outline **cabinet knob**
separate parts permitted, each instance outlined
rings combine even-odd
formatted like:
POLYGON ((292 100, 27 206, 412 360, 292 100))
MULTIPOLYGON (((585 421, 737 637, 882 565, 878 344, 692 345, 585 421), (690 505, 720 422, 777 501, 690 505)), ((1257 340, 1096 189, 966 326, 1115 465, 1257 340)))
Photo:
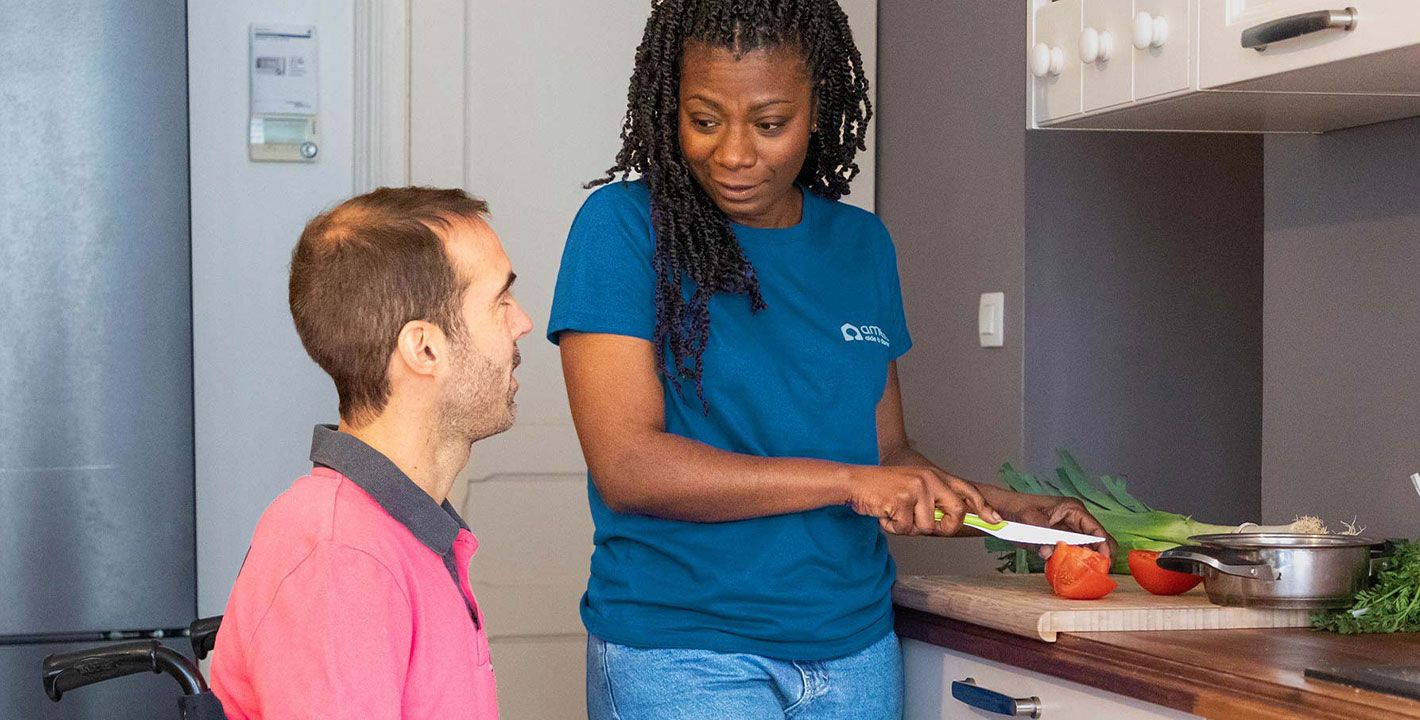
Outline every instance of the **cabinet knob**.
POLYGON ((1170 30, 1167 18, 1163 17, 1154 17, 1151 43, 1152 47, 1158 48, 1163 47, 1169 38, 1170 30))
POLYGON ((1100 46, 1099 37, 1099 33, 1093 28, 1086 28, 1080 36, 1079 45, 1080 58, 1083 63, 1088 64, 1094 63, 1099 57, 1100 46))
POLYGON ((1141 12, 1136 15, 1133 31, 1133 44, 1136 49, 1144 50, 1163 47, 1167 41, 1170 33, 1169 24, 1165 17, 1155 16, 1148 12, 1141 12))
POLYGON ((1049 73, 1050 59, 1050 47, 1043 43, 1038 43, 1033 46, 1030 54, 1029 63, 1030 71, 1033 76, 1039 78, 1043 78, 1049 73))
POLYGON ((1113 35, 1107 31, 1098 31, 1093 28, 1086 28, 1081 35, 1079 43, 1080 56, 1083 63, 1090 64, 1097 62, 1108 62, 1112 57, 1114 46, 1113 35))
POLYGON ((1052 47, 1044 43, 1037 43, 1032 49, 1029 64, 1032 75, 1038 78, 1043 78, 1060 74, 1064 68, 1064 60, 1063 51, 1057 47, 1052 47))

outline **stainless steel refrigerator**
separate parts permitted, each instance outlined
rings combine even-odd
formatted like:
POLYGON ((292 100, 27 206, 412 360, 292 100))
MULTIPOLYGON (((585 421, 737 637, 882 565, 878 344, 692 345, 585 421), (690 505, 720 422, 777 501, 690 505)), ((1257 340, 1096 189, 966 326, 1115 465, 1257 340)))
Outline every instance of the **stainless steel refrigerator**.
POLYGON ((159 719, 176 716, 177 685, 163 675, 134 676, 74 691, 56 705, 45 697, 40 684, 40 658, 118 637, 148 636, 185 627, 195 615, 194 499, 186 21, 184 0, 112 0, 62 1, 0 0, 0 718, 22 720, 65 718, 159 719))

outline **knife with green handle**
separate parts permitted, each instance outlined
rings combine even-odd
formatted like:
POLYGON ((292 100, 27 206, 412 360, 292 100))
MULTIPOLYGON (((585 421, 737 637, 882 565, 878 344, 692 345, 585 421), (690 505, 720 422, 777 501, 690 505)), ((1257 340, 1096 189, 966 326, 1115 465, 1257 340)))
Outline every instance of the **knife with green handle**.
MULTIPOLYGON (((963 516, 962 524, 972 527, 999 538, 1013 542, 1031 544, 1053 545, 1059 541, 1071 545, 1086 545, 1104 542, 1105 538, 1010 521, 993 523, 986 521, 975 514, 968 513, 963 516)), ((940 521, 946 516, 940 509, 935 511, 935 520, 940 521)))

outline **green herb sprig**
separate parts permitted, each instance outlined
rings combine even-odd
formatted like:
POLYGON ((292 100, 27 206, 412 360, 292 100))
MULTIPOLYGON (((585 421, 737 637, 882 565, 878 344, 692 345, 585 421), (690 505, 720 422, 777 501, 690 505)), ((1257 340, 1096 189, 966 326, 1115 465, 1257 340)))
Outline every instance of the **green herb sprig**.
POLYGON ((1345 634, 1411 632, 1420 632, 1420 540, 1399 545, 1385 569, 1381 571, 1373 585, 1358 592, 1350 608, 1314 614, 1312 618, 1312 626, 1328 631, 1345 634))

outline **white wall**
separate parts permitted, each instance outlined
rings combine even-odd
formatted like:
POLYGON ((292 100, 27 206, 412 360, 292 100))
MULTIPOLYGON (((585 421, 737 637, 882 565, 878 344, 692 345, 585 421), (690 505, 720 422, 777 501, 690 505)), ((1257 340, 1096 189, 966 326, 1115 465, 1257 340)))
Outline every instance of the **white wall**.
POLYGON ((308 454, 312 424, 337 420, 336 396, 329 380, 308 358, 295 334, 286 303, 289 253, 309 217, 352 194, 352 3, 340 0, 306 0, 298 4, 271 0, 191 0, 188 4, 192 213, 193 356, 194 360, 198 609, 202 616, 221 613, 262 509, 309 467, 308 454), (248 86, 248 25, 254 22, 318 25, 321 155, 313 164, 254 163, 247 160, 248 86))

